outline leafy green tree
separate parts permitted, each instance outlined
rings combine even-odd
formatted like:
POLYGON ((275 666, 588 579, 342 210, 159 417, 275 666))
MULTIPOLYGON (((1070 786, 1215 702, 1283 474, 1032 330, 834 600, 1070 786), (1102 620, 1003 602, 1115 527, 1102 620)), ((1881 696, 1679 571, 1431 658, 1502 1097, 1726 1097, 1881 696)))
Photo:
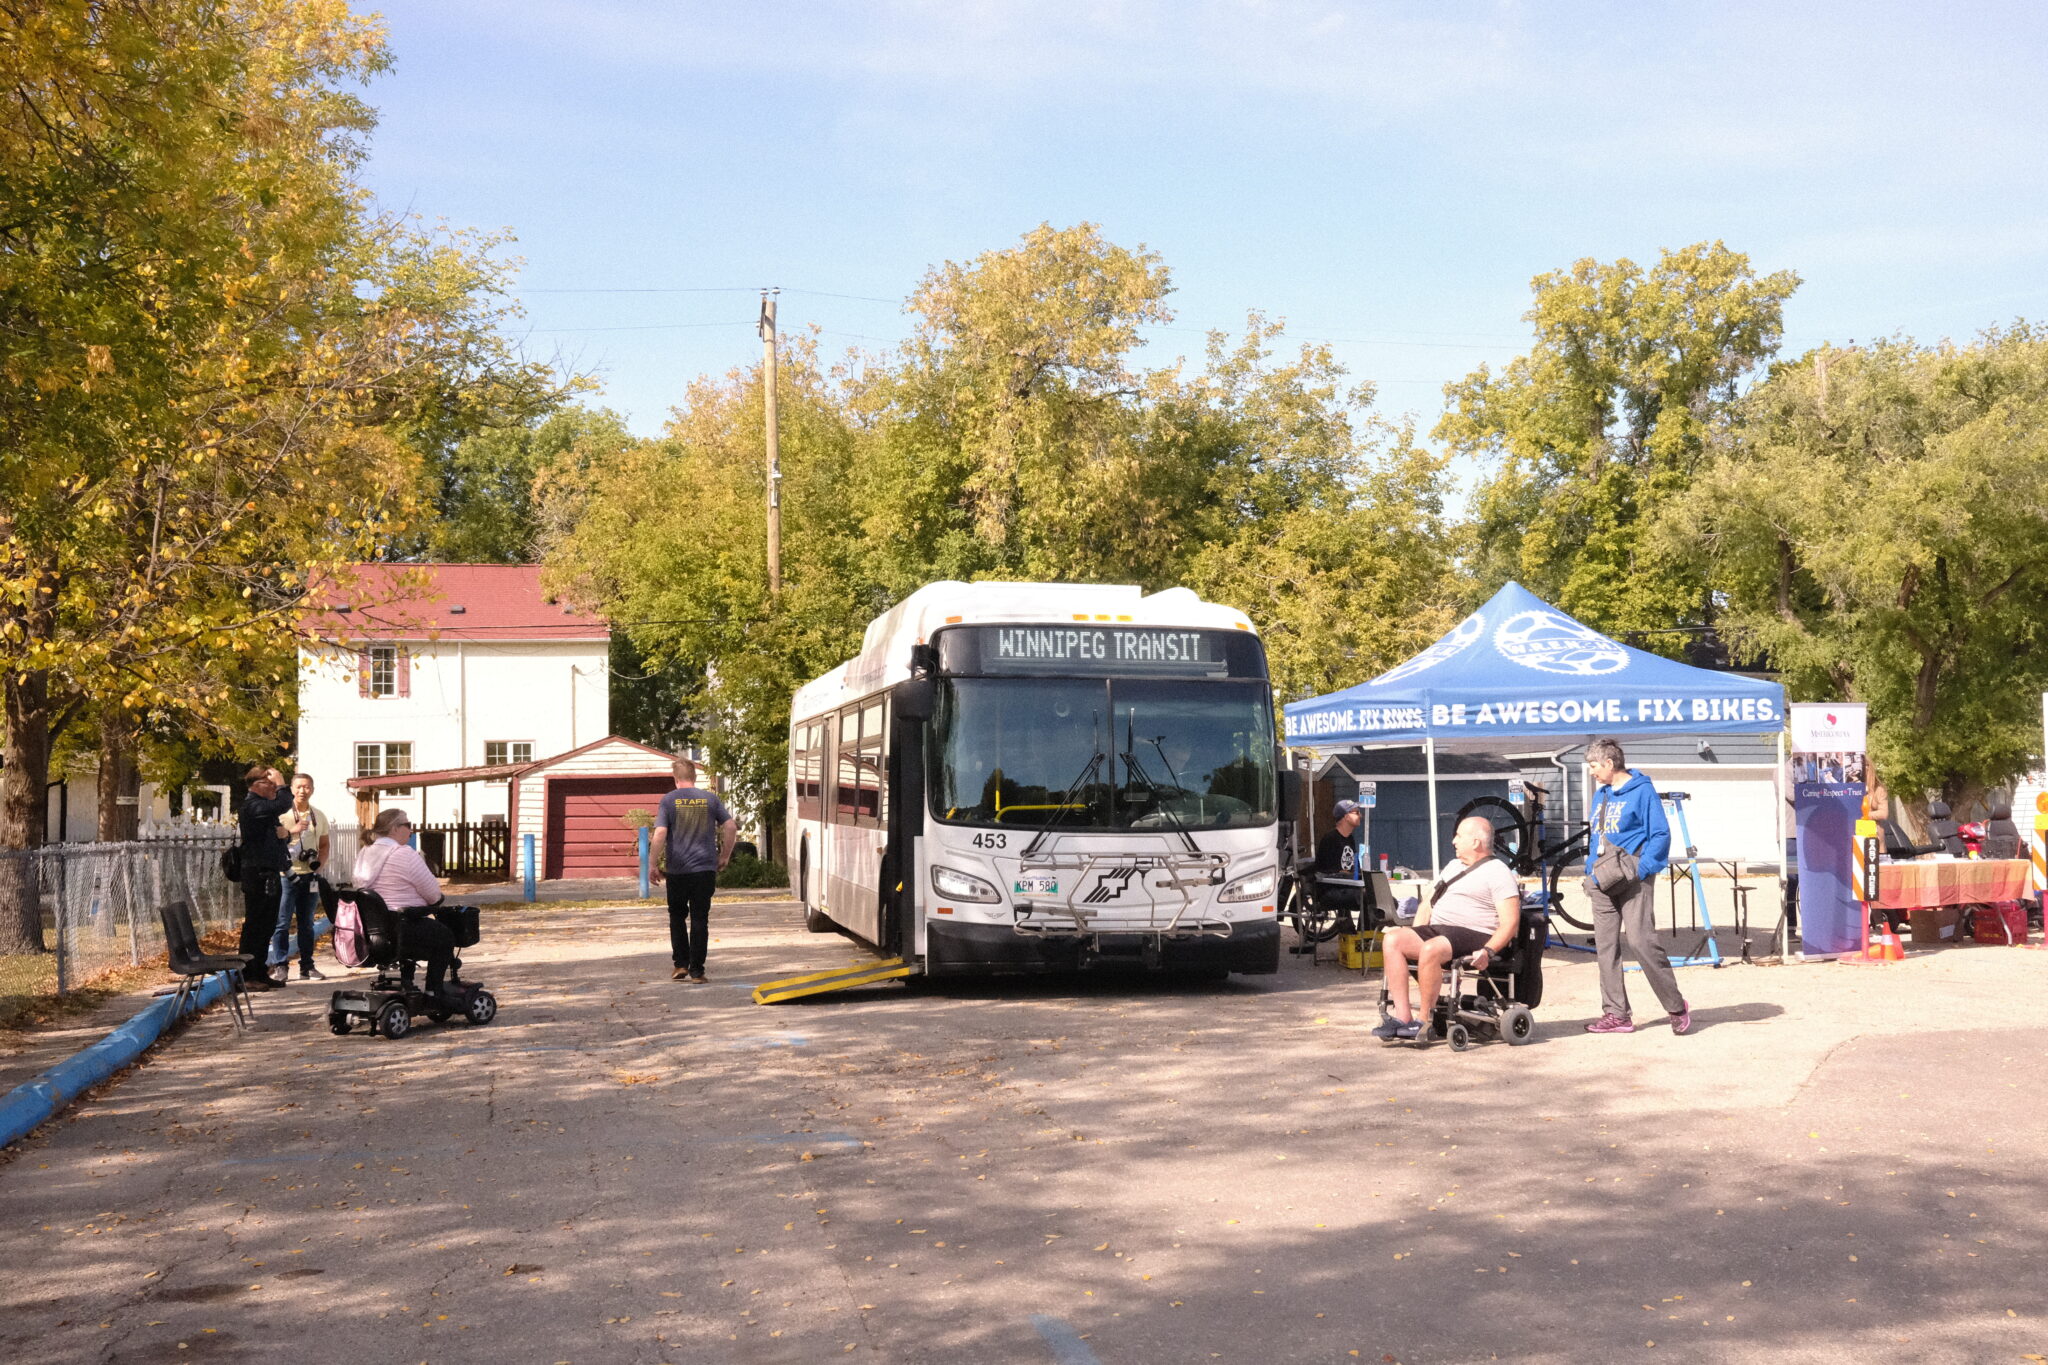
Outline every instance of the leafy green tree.
POLYGON ((704 678, 676 664, 660 665, 647 658, 634 642, 630 627, 615 629, 610 647, 610 709, 612 730, 623 736, 673 753, 699 743, 697 722, 689 707, 689 699, 704 687, 704 678))
POLYGON ((1446 388, 1447 410, 1434 433, 1453 453, 1488 460, 1493 468, 1474 499, 1476 591, 1483 594, 1512 578, 1602 630, 1624 631, 1710 621, 1712 603, 1696 568, 1663 552, 1643 534, 1663 503, 1684 492, 1748 374, 1774 353, 1781 337, 1781 307, 1800 281, 1791 271, 1757 276, 1747 257, 1716 242, 1665 252, 1648 271, 1625 259, 1608 264, 1586 259, 1533 281, 1535 346, 1496 374, 1486 365, 1446 388))
POLYGON ((1181 489, 1171 451, 1146 447, 1143 402, 1147 380, 1128 366, 1143 326, 1169 321, 1170 276, 1155 254, 1109 244, 1090 223, 1060 230, 1041 224, 1012 249, 987 252, 970 264, 946 263, 930 271, 905 306, 919 323, 894 363, 870 367, 854 401, 876 438, 861 465, 862 501, 873 552, 869 571, 894 600, 932 579, 1004 577, 1050 581, 1097 578, 1112 561, 1121 577, 1144 581, 1160 579, 1180 548, 1167 508, 1181 489))
POLYGON ((1418 447, 1411 426, 1374 415, 1372 385, 1345 386, 1345 373, 1324 347, 1304 346, 1292 361, 1275 365, 1269 348, 1281 330, 1256 314, 1235 348, 1220 334, 1212 335, 1205 371, 1163 406, 1161 418, 1202 451, 1199 490, 1177 512, 1187 553, 1174 574, 1205 596, 1252 612, 1264 640, 1276 690, 1285 700, 1317 695, 1375 675, 1430 643, 1453 624, 1465 584, 1454 557, 1457 539, 1442 517, 1445 458, 1418 447))
POLYGON ((1965 346, 1922 347, 1901 339, 1849 350, 1822 348, 1777 369, 1746 398, 1734 445, 1700 472, 1687 496, 1671 505, 1659 535, 1670 554, 1689 554, 1725 601, 1724 625, 1739 645, 1765 651, 1797 699, 1862 701, 1870 704, 1872 753, 1878 769, 1901 795, 1938 792, 1958 806, 2024 772, 2040 744, 2040 698, 2048 679, 2048 333, 2020 324, 1965 346))
POLYGON ((892 601, 939 577, 1135 583, 1154 590, 1183 583, 1257 613, 1282 692, 1296 696, 1379 671, 1448 628, 1456 581, 1441 533, 1441 461, 1416 449, 1411 434, 1370 416, 1371 386, 1351 387, 1326 348, 1305 347, 1284 363, 1273 358, 1284 329, 1255 313, 1238 343, 1213 333, 1200 371, 1134 369, 1131 360, 1143 327, 1169 321, 1170 273, 1155 254, 1109 244, 1092 224, 1032 230, 1015 246, 931 271, 907 305, 921 323, 895 366, 871 366, 854 398, 872 435, 859 466, 866 570, 892 601))
POLYGON ((764 403, 760 367, 692 383, 661 440, 632 443, 610 461, 552 468, 542 481, 541 504, 550 582, 563 594, 601 606, 627 637, 636 660, 636 723, 655 722, 670 741, 699 738, 736 796, 774 828, 785 761, 789 696, 795 687, 853 651, 866 616, 887 602, 856 570, 863 543, 849 489, 856 484, 856 432, 842 396, 818 366, 811 339, 787 337, 777 367, 786 590, 775 597, 766 588, 764 403))
POLYGON ((557 465, 579 468, 616 458, 634 440, 621 417, 611 410, 569 406, 524 425, 493 427, 474 433, 456 445, 439 467, 432 496, 438 514, 424 534, 424 553, 443 562, 528 563, 539 558, 541 530, 535 490, 557 465))

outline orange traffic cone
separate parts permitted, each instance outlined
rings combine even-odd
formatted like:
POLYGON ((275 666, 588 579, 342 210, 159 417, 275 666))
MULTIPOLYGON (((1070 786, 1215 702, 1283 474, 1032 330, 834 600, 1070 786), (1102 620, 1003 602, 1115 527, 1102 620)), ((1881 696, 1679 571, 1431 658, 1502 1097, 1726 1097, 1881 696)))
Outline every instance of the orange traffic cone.
POLYGON ((1883 931, 1883 956, 1886 961, 1903 961, 1905 957, 1902 945, 1895 931, 1888 927, 1883 931))
POLYGON ((1883 944, 1879 934, 1875 931, 1871 931, 1861 956, 1863 960, 1873 962, 1881 962, 1886 960, 1883 944))

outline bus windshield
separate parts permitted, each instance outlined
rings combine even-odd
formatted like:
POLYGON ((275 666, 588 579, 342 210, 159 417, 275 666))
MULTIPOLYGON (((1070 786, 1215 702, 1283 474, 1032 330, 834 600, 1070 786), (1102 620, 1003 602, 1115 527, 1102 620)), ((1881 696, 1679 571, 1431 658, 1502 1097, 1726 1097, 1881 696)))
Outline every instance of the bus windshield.
POLYGON ((1275 814, 1274 729, 1268 690, 1264 682, 1151 679, 966 678, 941 681, 932 720, 932 803, 939 818, 956 823, 1083 830, 1236 828, 1270 824, 1275 814))

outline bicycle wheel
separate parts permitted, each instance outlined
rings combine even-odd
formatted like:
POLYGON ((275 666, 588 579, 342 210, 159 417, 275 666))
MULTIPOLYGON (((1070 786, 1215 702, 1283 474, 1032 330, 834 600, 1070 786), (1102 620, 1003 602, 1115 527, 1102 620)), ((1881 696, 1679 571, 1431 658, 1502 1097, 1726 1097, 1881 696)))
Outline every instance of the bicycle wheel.
POLYGON ((1590 907, 1582 907, 1588 918, 1580 919, 1567 908, 1560 894, 1560 886, 1565 869, 1561 863, 1550 867, 1548 884, 1545 889, 1548 911, 1553 920, 1561 920, 1582 932, 1593 932, 1590 922, 1590 907))
POLYGON ((1334 915, 1316 908, 1304 890, 1300 879, 1290 881, 1280 917, 1293 927, 1301 944, 1314 944, 1327 942, 1337 934, 1337 927, 1334 915))
POLYGON ((1462 823, 1468 816, 1483 815, 1494 827, 1493 854, 1519 874, 1525 874, 1531 869, 1526 859, 1535 842, 1522 810, 1505 799, 1490 795, 1475 798, 1465 803, 1457 812, 1456 823, 1462 823))

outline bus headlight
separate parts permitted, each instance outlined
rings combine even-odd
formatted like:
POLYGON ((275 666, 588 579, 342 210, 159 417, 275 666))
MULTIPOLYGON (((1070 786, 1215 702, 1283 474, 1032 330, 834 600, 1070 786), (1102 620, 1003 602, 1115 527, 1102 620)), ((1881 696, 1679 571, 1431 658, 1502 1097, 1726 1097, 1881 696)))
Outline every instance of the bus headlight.
POLYGON ((958 901, 974 903, 998 903, 1000 897, 995 887, 982 879, 944 866, 934 865, 931 869, 932 888, 942 897, 958 901))
POLYGON ((1273 897, 1276 884, 1276 869, 1267 868, 1229 882, 1219 894, 1218 899, 1223 902, 1245 902, 1269 900, 1273 897))

